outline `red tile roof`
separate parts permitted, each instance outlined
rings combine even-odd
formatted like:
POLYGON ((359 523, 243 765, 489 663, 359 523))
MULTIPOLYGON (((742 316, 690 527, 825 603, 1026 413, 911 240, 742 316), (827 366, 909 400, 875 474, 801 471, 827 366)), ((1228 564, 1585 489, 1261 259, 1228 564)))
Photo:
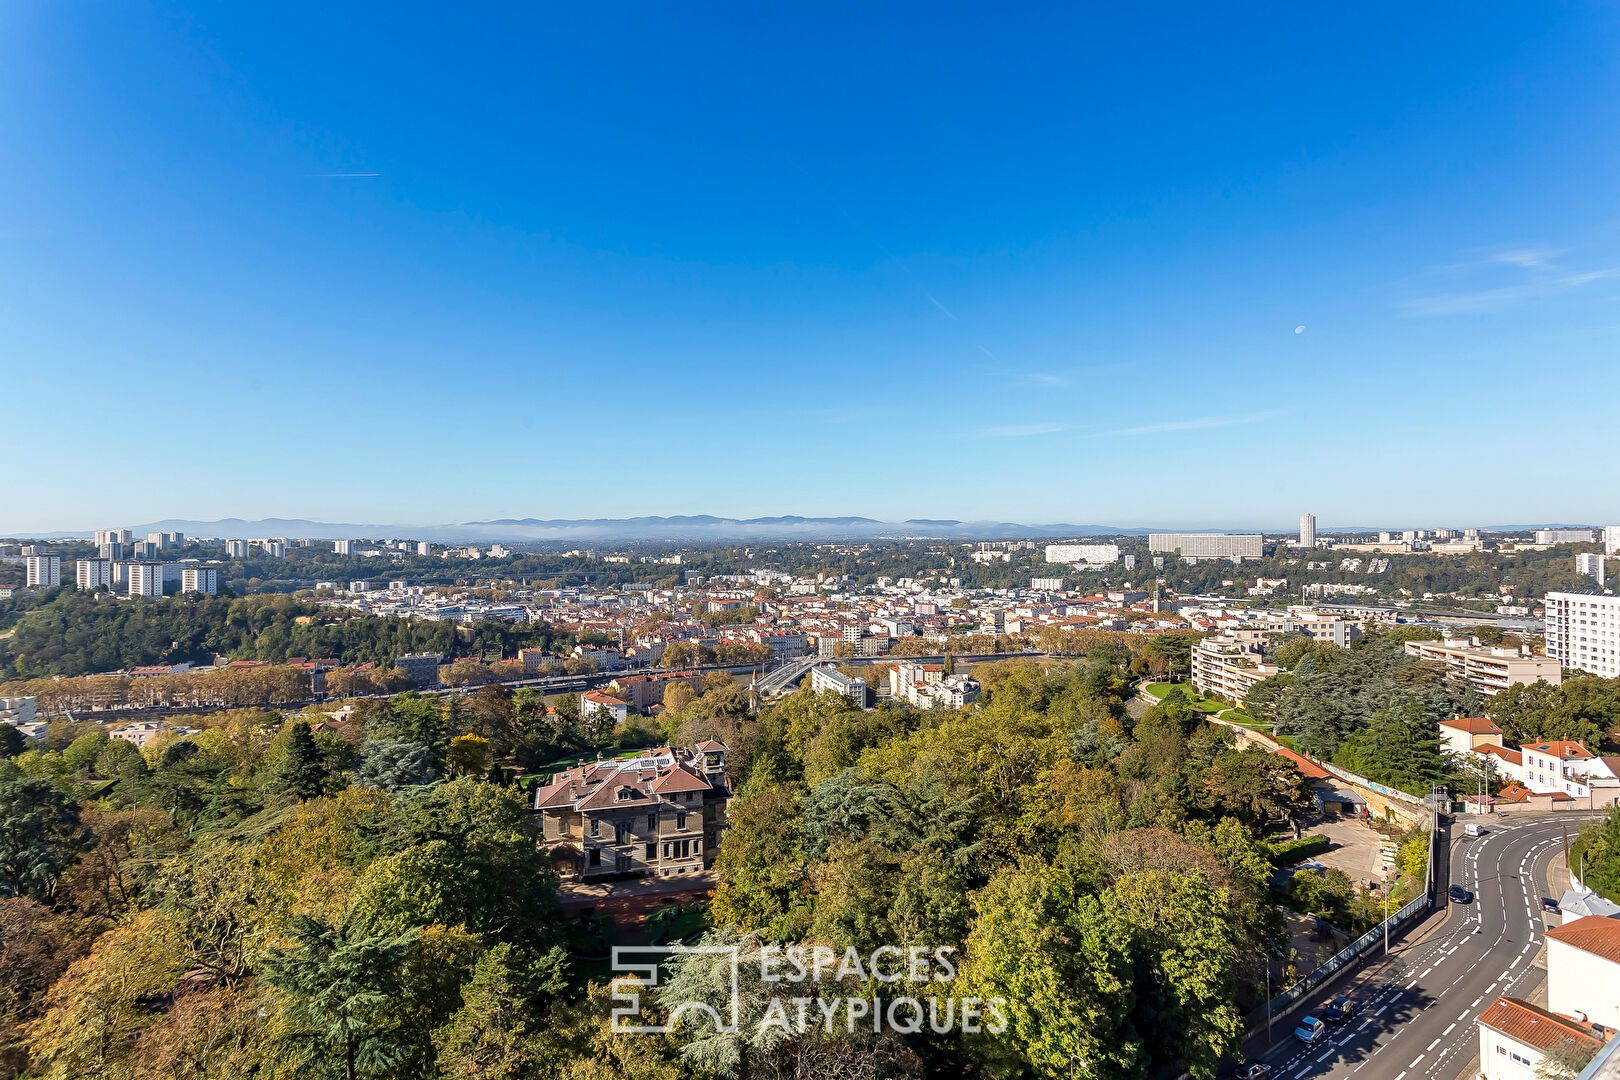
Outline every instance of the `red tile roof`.
POLYGON ((1590 759, 1595 757, 1580 741, 1556 740, 1530 746, 1523 748, 1563 759, 1590 759))
POLYGON ((1486 717, 1457 717, 1450 720, 1439 721, 1441 726, 1463 731, 1472 735, 1499 735, 1503 733, 1502 729, 1486 717))
POLYGON ((1310 780, 1327 779, 1330 775, 1327 771, 1305 757, 1285 747, 1279 747, 1275 753, 1293 762, 1306 779, 1310 780))
POLYGON ((1587 916, 1547 931, 1548 938, 1556 940, 1620 965, 1620 919, 1603 916, 1587 916))
POLYGON ((1477 1019, 1480 1024, 1490 1027, 1519 1041, 1542 1050, 1548 1050, 1567 1039, 1592 1049, 1601 1048, 1603 1040, 1595 1035, 1593 1029, 1570 1018, 1555 1014, 1518 999, 1499 996, 1477 1019))

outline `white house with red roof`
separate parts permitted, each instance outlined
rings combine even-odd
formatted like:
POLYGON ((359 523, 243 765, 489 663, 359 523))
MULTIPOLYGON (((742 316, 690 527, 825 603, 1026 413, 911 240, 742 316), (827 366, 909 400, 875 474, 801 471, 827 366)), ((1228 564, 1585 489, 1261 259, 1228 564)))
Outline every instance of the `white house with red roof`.
POLYGON ((580 710, 580 719, 586 719, 600 712, 607 712, 611 714, 615 723, 623 722, 628 716, 630 707, 627 701, 600 690, 593 689, 581 693, 580 710))
POLYGON ((616 874, 669 876, 699 873, 712 866, 726 822, 726 808, 731 796, 724 777, 726 744, 708 739, 689 750, 665 747, 644 751, 634 757, 587 763, 560 772, 534 793, 534 810, 540 815, 543 841, 564 877, 589 878, 616 874))

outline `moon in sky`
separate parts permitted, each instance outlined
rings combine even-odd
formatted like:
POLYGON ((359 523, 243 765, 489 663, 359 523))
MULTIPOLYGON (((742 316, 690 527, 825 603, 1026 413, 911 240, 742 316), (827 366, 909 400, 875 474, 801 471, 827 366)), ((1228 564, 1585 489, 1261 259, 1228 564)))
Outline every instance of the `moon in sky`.
POLYGON ((1304 333, 1306 329, 1304 325, 1299 325, 1295 327, 1293 332, 1297 335, 1304 333))

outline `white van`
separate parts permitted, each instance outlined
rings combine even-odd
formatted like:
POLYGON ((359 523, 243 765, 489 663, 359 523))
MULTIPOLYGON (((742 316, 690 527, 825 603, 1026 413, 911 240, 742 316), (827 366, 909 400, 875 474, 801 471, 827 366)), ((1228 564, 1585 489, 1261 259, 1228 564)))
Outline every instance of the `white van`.
POLYGON ((1307 1045, 1313 1044, 1325 1037, 1327 1030, 1326 1024, 1321 1020, 1312 1016, 1304 1016, 1294 1030, 1295 1037, 1307 1045))
POLYGON ((1482 825, 1473 822, 1465 823, 1464 832, 1467 837, 1476 837, 1484 835, 1486 830, 1482 825))

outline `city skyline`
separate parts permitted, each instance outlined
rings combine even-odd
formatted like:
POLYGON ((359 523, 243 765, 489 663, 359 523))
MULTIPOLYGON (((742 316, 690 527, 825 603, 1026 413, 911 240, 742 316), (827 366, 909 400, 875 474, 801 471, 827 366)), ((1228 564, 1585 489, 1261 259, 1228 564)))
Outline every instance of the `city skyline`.
POLYGON ((28 532, 166 515, 420 522, 686 514, 977 518, 1233 528, 1289 521, 1302 505, 1337 506, 1336 521, 1605 520, 1614 490, 1531 450, 1557 430, 1557 460, 1604 459, 1610 394, 1613 376, 1620 266, 1614 146, 1582 135, 1620 122, 1620 75, 1595 60, 1617 43, 1620 15, 1581 7, 1399 12, 1400 35, 1362 9, 1259 22, 1183 7, 1176 35, 1131 12, 970 16, 960 13, 526 13, 450 28, 360 7, 341 17, 141 3, 91 15, 58 5, 14 4, 0 18, 0 140, 13 164, 0 179, 0 339, 22 468, 10 475, 0 530, 28 532), (345 45, 362 24, 374 49, 345 45))

